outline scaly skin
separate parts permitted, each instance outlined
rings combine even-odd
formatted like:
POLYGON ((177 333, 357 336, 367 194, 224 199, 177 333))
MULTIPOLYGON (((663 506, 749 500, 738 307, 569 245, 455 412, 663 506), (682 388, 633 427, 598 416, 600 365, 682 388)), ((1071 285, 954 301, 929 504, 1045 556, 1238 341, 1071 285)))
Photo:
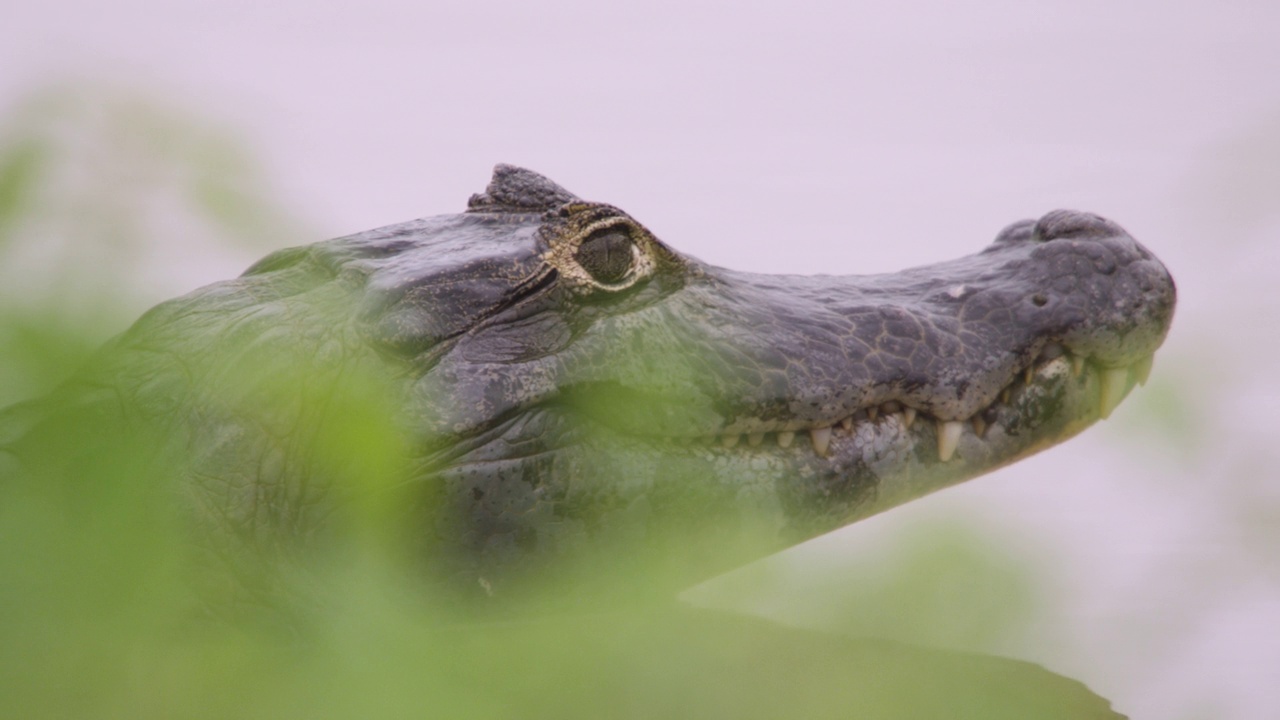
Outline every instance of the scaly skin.
MULTIPOLYGON (((423 219, 270 255, 239 278, 209 286, 151 310, 52 402, 18 412, 36 426, 69 407, 94 407, 122 423, 163 425, 186 454, 190 506, 202 531, 237 543, 296 542, 322 532, 328 513, 355 492, 340 485, 342 458, 317 461, 311 444, 335 418, 329 399, 355 377, 391 392, 395 424, 407 442, 392 464, 403 477, 414 546, 434 573, 461 587, 499 594, 556 560, 607 562, 612 558, 681 556, 679 581, 691 581, 998 467, 1070 437, 1108 413, 1145 374, 1172 318, 1176 290, 1164 266, 1115 224, 1090 214, 1062 211, 1009 226, 979 254, 888 275, 851 277, 754 275, 715 268, 678 253, 613 206, 586 202, 530 171, 499 165, 487 193, 473 197, 466 214, 423 219), (709 561, 696 551, 709 535, 750 531, 750 550, 709 561)), ((24 439, 10 445, 22 457, 24 439)))

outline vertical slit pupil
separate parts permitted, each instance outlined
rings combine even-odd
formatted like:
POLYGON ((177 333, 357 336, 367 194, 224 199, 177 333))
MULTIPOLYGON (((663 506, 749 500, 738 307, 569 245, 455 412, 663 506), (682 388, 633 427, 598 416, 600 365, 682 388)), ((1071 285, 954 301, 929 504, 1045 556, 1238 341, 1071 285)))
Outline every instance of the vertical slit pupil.
POLYGON ((598 281, 607 284, 616 284, 625 278, 633 263, 632 242, 628 234, 621 229, 607 229, 596 232, 583 241, 575 253, 575 260, 598 281))

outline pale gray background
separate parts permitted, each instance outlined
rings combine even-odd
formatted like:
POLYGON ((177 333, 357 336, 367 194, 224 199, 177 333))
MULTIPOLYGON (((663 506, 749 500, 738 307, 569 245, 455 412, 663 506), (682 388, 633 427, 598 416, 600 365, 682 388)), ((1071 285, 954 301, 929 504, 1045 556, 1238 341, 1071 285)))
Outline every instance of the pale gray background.
MULTIPOLYGON (((1280 192, 1280 4, 1269 2, 937 2, 853 3, 651 2, 635 6, 578 2, 366 2, 351 6, 314 2, 44 2, 8 9, 0 35, 0 111, 21 110, 54 82, 91 107, 97 97, 146 96, 235 132, 261 160, 270 191, 301 222, 280 243, 326 238, 424 215, 458 211, 498 160, 535 167, 584 197, 618 203, 677 248, 713 263, 759 272, 856 273, 888 271, 975 251, 1008 222, 1061 206, 1093 210, 1119 221, 1167 262, 1179 284, 1179 313, 1149 387, 1080 439, 1001 472, 836 534, 785 558, 802 594, 805 574, 840 572, 842 558, 872 552, 922 518, 961 516, 1022 538, 1016 551, 1044 564, 1055 598, 1040 636, 1015 647, 977 648, 1021 656, 1082 680, 1136 718, 1260 718, 1280 715, 1280 506, 1277 361, 1280 192)), ((242 270, 260 251, 214 250, 161 201, 154 222, 173 229, 167 242, 129 261, 138 279, 129 296, 137 308, 242 270)), ((5 282, 39 284, 39 275, 13 265, 5 282)), ((758 607, 785 618, 788 598, 771 598, 758 607)))

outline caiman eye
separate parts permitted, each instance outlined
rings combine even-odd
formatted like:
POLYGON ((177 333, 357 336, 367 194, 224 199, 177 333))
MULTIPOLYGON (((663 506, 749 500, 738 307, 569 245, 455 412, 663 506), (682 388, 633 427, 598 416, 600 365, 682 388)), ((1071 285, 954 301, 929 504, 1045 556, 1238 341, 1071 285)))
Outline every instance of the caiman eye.
POLYGON ((594 233, 581 242, 574 254, 575 260, 598 282, 608 285, 618 284, 626 278, 635 261, 633 242, 626 232, 617 228, 605 228, 594 233))

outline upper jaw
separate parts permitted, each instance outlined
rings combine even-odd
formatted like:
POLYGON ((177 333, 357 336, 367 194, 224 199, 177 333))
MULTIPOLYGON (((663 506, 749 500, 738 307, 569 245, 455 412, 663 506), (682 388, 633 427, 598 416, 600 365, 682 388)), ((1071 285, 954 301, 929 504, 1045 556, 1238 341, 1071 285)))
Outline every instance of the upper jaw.
POLYGON ((701 444, 722 448, 806 448, 821 458, 840 457, 842 448, 858 435, 881 432, 888 426, 913 443, 925 442, 934 444, 938 461, 950 462, 964 437, 982 441, 995 434, 1008 435, 1012 432, 1034 433, 1040 426, 1057 422, 1049 416, 1044 401, 1047 393, 1073 397, 1058 397, 1050 409, 1058 414, 1072 414, 1071 421, 1087 423, 1107 418, 1135 385, 1145 384, 1152 366, 1152 355, 1121 368, 1106 368, 1052 344, 1039 358, 1009 382, 987 405, 963 418, 941 417, 898 400, 888 400, 857 409, 841 417, 816 421, 739 418, 717 432, 700 437, 701 444))

